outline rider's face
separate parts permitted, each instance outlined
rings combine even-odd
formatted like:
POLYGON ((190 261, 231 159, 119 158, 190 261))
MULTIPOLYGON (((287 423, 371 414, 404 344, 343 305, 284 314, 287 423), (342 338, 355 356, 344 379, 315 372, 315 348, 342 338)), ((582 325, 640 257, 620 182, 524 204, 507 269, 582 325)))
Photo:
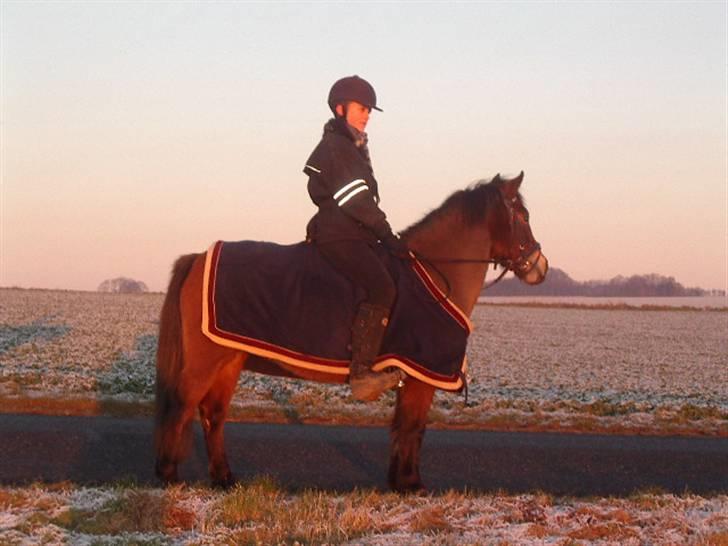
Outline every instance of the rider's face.
MULTIPOLYGON (((346 120, 348 124, 354 127, 359 131, 364 132, 369 119, 371 108, 354 101, 350 101, 346 110, 346 120)), ((344 111, 343 105, 337 105, 336 110, 339 115, 343 115, 344 111)))

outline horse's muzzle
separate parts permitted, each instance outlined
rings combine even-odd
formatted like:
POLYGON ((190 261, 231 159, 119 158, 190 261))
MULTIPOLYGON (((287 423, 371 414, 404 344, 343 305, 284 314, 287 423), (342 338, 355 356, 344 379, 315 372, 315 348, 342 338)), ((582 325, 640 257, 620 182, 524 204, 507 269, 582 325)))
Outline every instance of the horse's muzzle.
POLYGON ((518 276, 524 282, 530 285, 536 285, 541 283, 545 280, 548 269, 548 260, 541 251, 540 248, 536 248, 528 257, 526 261, 530 266, 518 276))

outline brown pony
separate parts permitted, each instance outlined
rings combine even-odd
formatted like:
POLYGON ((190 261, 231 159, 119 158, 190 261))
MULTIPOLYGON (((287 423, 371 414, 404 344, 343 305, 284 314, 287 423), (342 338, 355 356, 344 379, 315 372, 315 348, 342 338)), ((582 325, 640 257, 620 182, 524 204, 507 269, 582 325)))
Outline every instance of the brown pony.
MULTIPOLYGON (((228 465, 224 446, 223 429, 230 401, 242 370, 333 383, 345 383, 346 377, 294 367, 215 344, 201 332, 202 312, 201 300, 205 254, 193 254, 180 257, 175 264, 161 314, 157 361, 155 442, 156 446, 156 474, 166 483, 178 481, 177 467, 188 451, 190 423, 198 409, 206 442, 211 480, 217 486, 231 486, 235 481, 228 465)), ((504 180, 497 176, 490 182, 480 182, 467 189, 455 192, 439 207, 402 233, 402 237, 428 270, 433 279, 456 306, 469 317, 481 292, 489 263, 498 263, 511 270, 527 284, 537 284, 545 278, 548 264, 532 234, 519 189, 523 176, 521 172, 515 179, 504 180)), ((419 471, 419 453, 435 387, 409 376, 397 391, 395 413, 391 428, 389 485, 398 492, 423 488, 419 471)))

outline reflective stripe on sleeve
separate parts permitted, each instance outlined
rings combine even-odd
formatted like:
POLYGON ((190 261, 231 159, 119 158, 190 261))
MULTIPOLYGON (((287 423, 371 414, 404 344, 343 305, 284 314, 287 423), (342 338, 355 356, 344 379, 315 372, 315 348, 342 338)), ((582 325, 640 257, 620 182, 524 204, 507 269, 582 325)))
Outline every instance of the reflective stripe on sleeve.
POLYGON ((336 192, 333 196, 334 200, 338 200, 342 197, 348 192, 358 186, 364 186, 367 190, 368 187, 363 179, 357 179, 347 184, 336 192))
POLYGON ((311 165, 308 164, 307 163, 305 167, 312 170, 313 171, 320 174, 322 171, 311 165))
POLYGON ((340 207, 345 205, 350 199, 359 193, 369 189, 369 187, 363 179, 357 179, 347 184, 337 191, 333 196, 334 199, 340 207))
POLYGON ((337 204, 341 207, 354 196, 359 193, 368 190, 368 186, 364 185, 365 186, 360 186, 355 189, 349 193, 342 199, 337 204))

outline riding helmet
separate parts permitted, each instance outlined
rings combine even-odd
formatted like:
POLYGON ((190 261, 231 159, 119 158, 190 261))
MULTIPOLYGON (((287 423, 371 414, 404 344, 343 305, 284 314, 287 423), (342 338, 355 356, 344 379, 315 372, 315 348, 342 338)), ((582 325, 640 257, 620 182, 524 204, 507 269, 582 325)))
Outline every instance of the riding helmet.
POLYGON ((337 104, 341 104, 350 101, 355 101, 363 105, 376 110, 382 111, 376 104, 376 94, 374 88, 365 80, 356 75, 340 79, 333 84, 329 93, 328 100, 328 104, 332 112, 336 113, 335 108, 337 104))

